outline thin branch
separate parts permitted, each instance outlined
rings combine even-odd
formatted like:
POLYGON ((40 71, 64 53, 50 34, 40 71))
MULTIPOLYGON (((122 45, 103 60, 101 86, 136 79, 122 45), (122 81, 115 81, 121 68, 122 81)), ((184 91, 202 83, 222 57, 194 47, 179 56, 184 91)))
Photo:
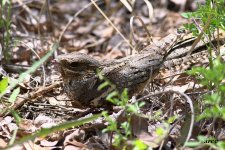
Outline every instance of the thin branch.
POLYGON ((126 40, 128 39, 124 37, 124 36, 119 30, 112 22, 105 14, 98 6, 94 0, 91 0, 91 1, 93 4, 98 10, 102 15, 109 23, 120 35, 126 43, 128 43, 131 48, 134 49, 134 47, 130 44, 129 40, 126 40))

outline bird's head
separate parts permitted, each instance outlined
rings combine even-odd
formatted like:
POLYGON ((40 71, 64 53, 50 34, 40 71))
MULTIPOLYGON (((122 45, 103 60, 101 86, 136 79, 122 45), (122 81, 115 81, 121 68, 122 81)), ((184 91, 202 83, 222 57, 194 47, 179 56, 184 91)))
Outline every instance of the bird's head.
POLYGON ((96 71, 101 65, 98 61, 91 57, 86 54, 74 52, 72 53, 66 54, 58 56, 58 57, 56 60, 57 64, 58 63, 62 77, 66 77, 72 75, 74 76, 79 75, 83 75, 83 74, 92 72, 92 73, 96 72, 96 71))

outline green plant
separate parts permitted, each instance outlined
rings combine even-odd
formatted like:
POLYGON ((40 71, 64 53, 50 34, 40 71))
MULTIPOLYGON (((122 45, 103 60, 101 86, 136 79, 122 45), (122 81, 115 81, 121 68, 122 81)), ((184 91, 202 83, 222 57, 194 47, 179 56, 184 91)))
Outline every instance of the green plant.
POLYGON ((133 147, 136 149, 142 150, 143 149, 147 149, 148 146, 139 140, 131 137, 133 136, 133 135, 131 127, 131 119, 133 115, 139 115, 140 113, 140 109, 143 105, 144 107, 144 102, 137 102, 133 104, 129 103, 128 89, 125 88, 122 92, 119 92, 116 88, 116 86, 107 79, 100 73, 98 73, 100 79, 105 81, 99 86, 98 90, 101 90, 105 88, 110 88, 114 89, 111 93, 110 92, 106 98, 106 100, 107 100, 117 106, 121 107, 121 109, 122 109, 126 119, 122 123, 118 124, 116 120, 112 119, 106 112, 104 115, 105 118, 108 123, 108 126, 102 131, 105 132, 110 132, 114 134, 113 145, 116 147, 120 147, 120 149, 123 144, 122 149, 126 149, 128 146, 127 141, 131 140, 132 142, 133 147))
POLYGON ((106 78, 98 71, 97 70, 99 78, 104 81, 98 88, 98 90, 102 90, 105 88, 114 89, 107 95, 106 100, 107 100, 115 105, 120 107, 122 111, 121 115, 122 113, 123 119, 123 121, 121 122, 111 118, 108 113, 104 113, 105 118, 108 123, 107 127, 102 131, 105 132, 110 132, 113 138, 113 143, 112 143, 116 148, 129 149, 132 147, 132 149, 137 150, 145 150, 151 147, 153 148, 158 146, 159 143, 167 136, 170 129, 170 124, 172 124, 179 117, 175 116, 170 116, 167 120, 163 121, 161 119, 162 112, 161 111, 157 111, 153 112, 152 116, 147 116, 142 113, 140 109, 146 104, 143 101, 131 103, 128 94, 128 89, 125 88, 122 92, 118 91, 115 85, 106 78), (132 123, 133 116, 134 117, 136 117, 141 120, 143 118, 150 120, 159 120, 163 122, 163 127, 157 127, 153 132, 155 133, 155 137, 151 144, 150 143, 146 144, 145 141, 141 141, 143 140, 136 137, 135 137, 131 126, 135 126, 133 121, 132 123))
MULTIPOLYGON (((196 67, 186 73, 196 76, 201 85, 208 89, 210 92, 203 97, 203 102, 204 108, 202 112, 197 116, 198 120, 207 119, 214 119, 219 118, 225 121, 225 107, 224 103, 225 95, 225 85, 222 83, 225 78, 225 64, 221 60, 220 47, 216 47, 211 43, 208 47, 209 56, 209 60, 210 64, 208 68, 202 67, 196 67), (218 51, 217 56, 211 55, 213 54, 213 50, 218 51)), ((195 12, 189 13, 184 13, 183 16, 193 20, 195 23, 187 24, 185 25, 186 29, 190 30, 193 34, 198 37, 194 44, 196 45, 200 40, 211 40, 217 32, 217 40, 219 40, 219 30, 225 30, 225 17, 224 0, 218 0, 213 1, 209 0, 206 0, 206 4, 202 6, 199 5, 199 9, 195 12)), ((187 146, 195 147, 201 145, 207 145, 213 148, 218 149, 225 148, 225 142, 221 141, 217 141, 216 143, 204 143, 203 141, 211 140, 210 138, 199 136, 197 141, 187 143, 187 146)))
POLYGON ((206 68, 202 67, 194 68, 190 71, 188 71, 189 74, 194 75, 196 76, 200 83, 208 89, 215 91, 208 94, 207 93, 204 97, 204 102, 206 106, 202 114, 199 115, 199 119, 210 118, 216 117, 221 118, 224 120, 225 120, 225 108, 224 104, 225 96, 225 86, 222 82, 224 78, 225 80, 225 64, 220 62, 220 59, 218 58, 214 60, 213 61, 213 67, 211 68, 206 68))
MULTIPOLYGON (((224 1, 222 0, 215 0, 217 1, 210 0, 206 0, 206 4, 204 5, 199 5, 199 7, 197 11, 195 12, 187 13, 183 13, 182 15, 187 18, 192 20, 193 23, 185 24, 184 27, 190 31, 191 31, 193 35, 198 37, 195 41, 192 46, 193 49, 201 39, 203 42, 207 42, 204 40, 211 40, 214 36, 216 32, 217 36, 217 39, 219 39, 219 31, 220 29, 225 30, 225 16, 224 1)), ((210 67, 212 67, 212 53, 213 45, 211 44, 209 48, 209 50, 210 58, 209 56, 210 67)), ((218 53, 220 53, 220 51, 218 48, 218 53)))
POLYGON ((3 34, 3 41, 1 42, 2 46, 3 56, 4 54, 4 60, 7 61, 9 59, 10 55, 9 46, 10 48, 11 32, 10 34, 11 28, 11 17, 12 1, 10 0, 2 0, 1 2, 1 6, 0 11, 1 9, 0 15, 1 19, 0 17, 0 30, 3 34))
MULTIPOLYGON (((194 12, 184 13, 183 12, 182 16, 189 19, 193 19, 197 21, 199 21, 199 24, 202 28, 203 26, 203 32, 208 35, 211 36, 212 34, 215 30, 221 28, 219 29, 225 30, 225 17, 224 0, 216 0, 214 1, 210 0, 206 0, 206 4, 204 5, 197 5, 199 6, 198 10, 194 12)), ((196 36, 200 34, 200 32, 198 26, 197 27, 195 23, 190 23, 183 26, 185 27, 192 32, 196 36)))
MULTIPOLYGON (((126 120, 119 125, 118 125, 116 121, 111 119, 109 116, 105 115, 105 117, 109 124, 105 130, 102 131, 104 132, 108 132, 106 131, 115 132, 114 142, 113 145, 117 147, 118 147, 122 144, 120 143, 125 143, 131 138, 132 138, 131 121, 131 119, 132 115, 137 114, 139 111, 140 107, 141 107, 145 104, 143 103, 128 104, 129 97, 128 99, 128 92, 125 88, 121 94, 117 91, 114 91, 108 95, 106 99, 116 105, 121 107, 124 112, 126 120)), ((124 149, 126 149, 127 144, 124 144, 124 149)))

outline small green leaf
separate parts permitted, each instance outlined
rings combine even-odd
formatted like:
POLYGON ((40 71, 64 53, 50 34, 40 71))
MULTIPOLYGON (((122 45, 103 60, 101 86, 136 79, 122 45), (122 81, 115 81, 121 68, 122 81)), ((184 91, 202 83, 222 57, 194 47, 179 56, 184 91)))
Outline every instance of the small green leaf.
POLYGON ((193 141, 185 143, 185 146, 188 147, 196 147, 202 144, 200 143, 202 142, 196 141, 193 141))
POLYGON ((160 127, 156 129, 156 134, 160 136, 163 136, 165 132, 166 131, 162 128, 160 127))
POLYGON ((9 78, 5 77, 0 81, 0 93, 1 93, 7 89, 8 85, 8 79, 9 78))
POLYGON ((117 95, 119 95, 117 91, 112 91, 114 92, 109 93, 107 97, 106 96, 106 100, 107 100, 114 104, 119 105, 118 100, 119 102, 118 98, 115 98, 119 96, 117 95))
POLYGON ((19 87, 17 88, 14 90, 13 89, 13 93, 10 95, 9 102, 11 102, 11 103, 15 102, 15 101, 17 97, 20 92, 20 88, 19 87))
POLYGON ((198 140, 203 143, 203 142, 207 140, 207 137, 203 136, 201 136, 201 135, 197 137, 198 140))
POLYGON ((148 148, 148 147, 143 141, 139 140, 135 140, 133 143, 134 147, 133 150, 147 150, 148 148))
POLYGON ((137 107, 135 105, 129 104, 127 106, 127 111, 130 112, 137 113, 139 109, 137 109, 137 107))
POLYGON ((140 108, 144 106, 145 104, 145 102, 141 102, 139 103, 138 104, 139 109, 140 108))
POLYGON ((225 142, 224 141, 220 141, 216 144, 219 148, 220 149, 225 149, 225 142))
POLYGON ((191 18, 190 17, 190 13, 182 13, 181 16, 187 19, 191 18))
POLYGON ((10 111, 14 118, 17 124, 21 122, 22 119, 21 118, 15 110, 10 110, 10 111))
POLYGON ((177 116, 172 116, 171 118, 170 116, 167 122, 170 124, 174 122, 177 118, 177 116))
POLYGON ((118 96, 118 92, 116 91, 112 91, 114 92, 109 93, 106 99, 108 99, 112 98, 116 96, 118 96))
POLYGON ((110 85, 109 82, 106 81, 104 82, 98 86, 98 90, 102 90, 103 89, 109 85, 110 85))

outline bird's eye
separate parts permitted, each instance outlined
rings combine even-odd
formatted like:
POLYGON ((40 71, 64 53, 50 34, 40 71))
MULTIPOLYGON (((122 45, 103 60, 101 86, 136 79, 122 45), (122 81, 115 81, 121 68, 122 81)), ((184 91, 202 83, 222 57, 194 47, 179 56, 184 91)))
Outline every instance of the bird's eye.
POLYGON ((88 66, 88 64, 83 62, 72 62, 71 64, 70 62, 70 67, 73 69, 82 69, 82 70, 87 68, 88 66))
POLYGON ((78 62, 72 62, 71 64, 70 62, 70 67, 79 67, 80 65, 80 63, 78 62))
POLYGON ((79 69, 84 70, 85 69, 92 70, 97 68, 98 67, 94 64, 89 63, 85 62, 74 62, 70 63, 70 65, 71 69, 79 69))

